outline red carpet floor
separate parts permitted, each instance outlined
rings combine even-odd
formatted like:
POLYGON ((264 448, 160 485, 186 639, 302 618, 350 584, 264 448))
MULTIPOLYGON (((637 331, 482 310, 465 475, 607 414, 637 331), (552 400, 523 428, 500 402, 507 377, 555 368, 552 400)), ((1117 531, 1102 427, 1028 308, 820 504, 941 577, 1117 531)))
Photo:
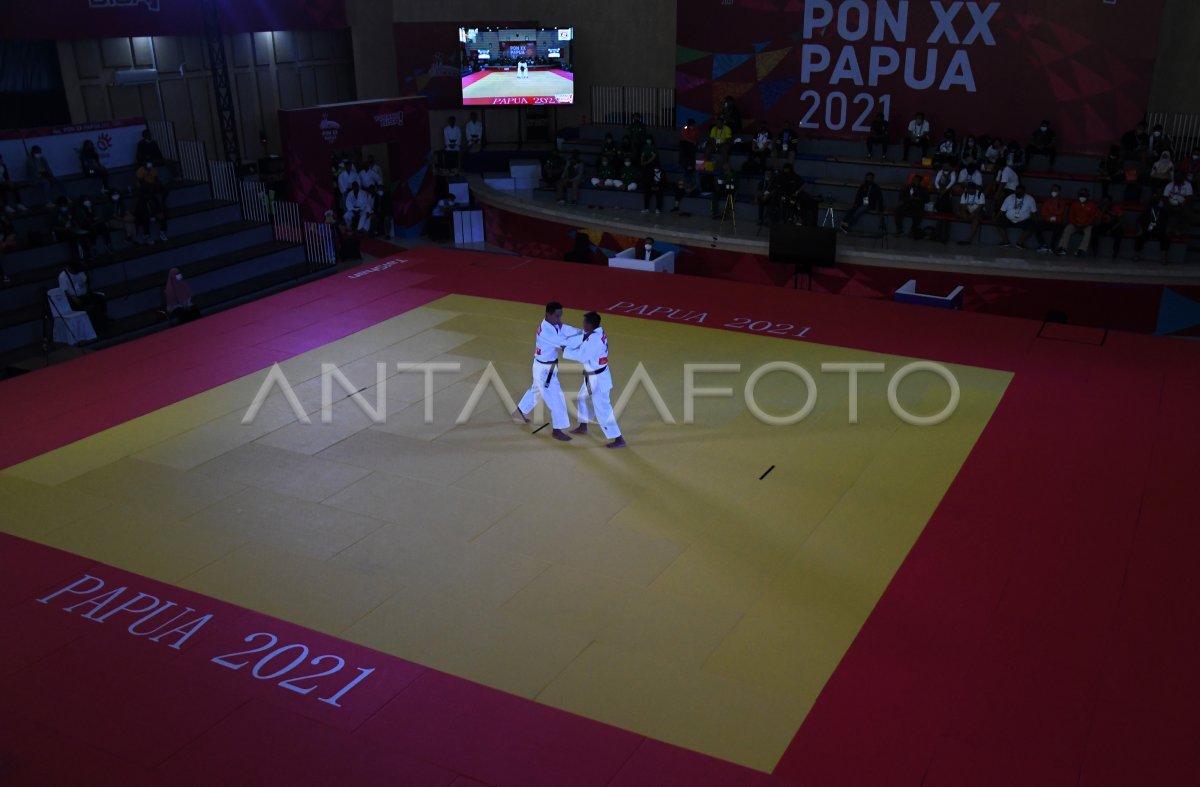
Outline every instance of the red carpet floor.
POLYGON ((660 276, 478 254, 425 250, 405 253, 406 263, 355 279, 341 275, 0 385, 0 402, 8 420, 0 466, 10 465, 341 337, 451 292, 541 303, 556 297, 570 308, 642 313, 649 320, 700 310, 711 327, 763 319, 810 328, 803 340, 1013 371, 1014 379, 972 454, 776 768, 774 778, 554 710, 260 615, 13 537, 0 536, 0 613, 6 632, 0 652, 0 784, 323 783, 441 785, 1059 785, 1200 785, 1200 596, 1194 576, 1200 542, 1195 494, 1200 345, 1151 337, 1046 329, 1039 323, 681 277, 660 276), (135 637, 116 619, 99 624, 63 610, 62 595, 43 605, 36 600, 86 575, 214 616, 179 650, 135 637), (305 695, 214 664, 211 657, 253 647, 242 639, 258 631, 344 660, 345 668, 305 695), (346 684, 359 668, 377 670, 338 707, 319 701, 346 684))

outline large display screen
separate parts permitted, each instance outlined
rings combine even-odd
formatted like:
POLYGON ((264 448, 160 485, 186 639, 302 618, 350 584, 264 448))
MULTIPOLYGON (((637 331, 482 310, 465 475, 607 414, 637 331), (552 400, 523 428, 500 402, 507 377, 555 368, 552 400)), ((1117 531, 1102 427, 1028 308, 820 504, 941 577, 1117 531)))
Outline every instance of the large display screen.
POLYGON ((574 104, 573 53, 574 31, 569 27, 536 28, 491 27, 459 28, 462 101, 464 106, 537 105, 574 104))

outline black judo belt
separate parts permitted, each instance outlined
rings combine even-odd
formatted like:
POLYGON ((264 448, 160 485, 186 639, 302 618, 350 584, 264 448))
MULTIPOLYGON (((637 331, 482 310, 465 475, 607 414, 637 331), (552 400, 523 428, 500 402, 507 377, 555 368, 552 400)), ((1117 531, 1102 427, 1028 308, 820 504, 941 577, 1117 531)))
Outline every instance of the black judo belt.
POLYGON ((590 377, 601 373, 607 371, 607 366, 606 366, 594 371, 584 371, 584 380, 589 395, 592 395, 592 389, 590 381, 590 377))
POLYGON ((544 382, 544 387, 548 389, 553 379, 558 362, 558 359, 551 361, 537 361, 538 363, 551 366, 551 368, 544 382))

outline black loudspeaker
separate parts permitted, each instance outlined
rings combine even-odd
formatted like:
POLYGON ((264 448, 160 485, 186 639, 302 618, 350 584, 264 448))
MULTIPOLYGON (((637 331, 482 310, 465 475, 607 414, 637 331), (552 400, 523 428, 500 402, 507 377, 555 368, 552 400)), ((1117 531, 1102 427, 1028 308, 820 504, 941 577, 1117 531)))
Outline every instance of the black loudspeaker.
POLYGON ((812 227, 787 224, 775 224, 770 227, 769 248, 769 257, 771 261, 794 265, 799 269, 807 270, 816 267, 834 267, 836 262, 837 231, 831 228, 812 227))

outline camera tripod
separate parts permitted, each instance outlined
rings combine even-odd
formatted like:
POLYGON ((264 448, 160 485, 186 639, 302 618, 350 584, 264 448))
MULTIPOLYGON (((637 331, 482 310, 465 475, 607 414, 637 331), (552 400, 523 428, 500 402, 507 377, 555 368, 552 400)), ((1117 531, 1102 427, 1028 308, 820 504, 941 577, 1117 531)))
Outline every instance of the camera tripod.
POLYGON ((733 232, 736 234, 736 220, 735 197, 733 191, 727 191, 725 199, 719 227, 722 228, 727 217, 731 220, 733 232))
POLYGON ((831 228, 836 228, 837 224, 833 203, 830 201, 825 204, 819 226, 822 227, 828 226, 831 228))

